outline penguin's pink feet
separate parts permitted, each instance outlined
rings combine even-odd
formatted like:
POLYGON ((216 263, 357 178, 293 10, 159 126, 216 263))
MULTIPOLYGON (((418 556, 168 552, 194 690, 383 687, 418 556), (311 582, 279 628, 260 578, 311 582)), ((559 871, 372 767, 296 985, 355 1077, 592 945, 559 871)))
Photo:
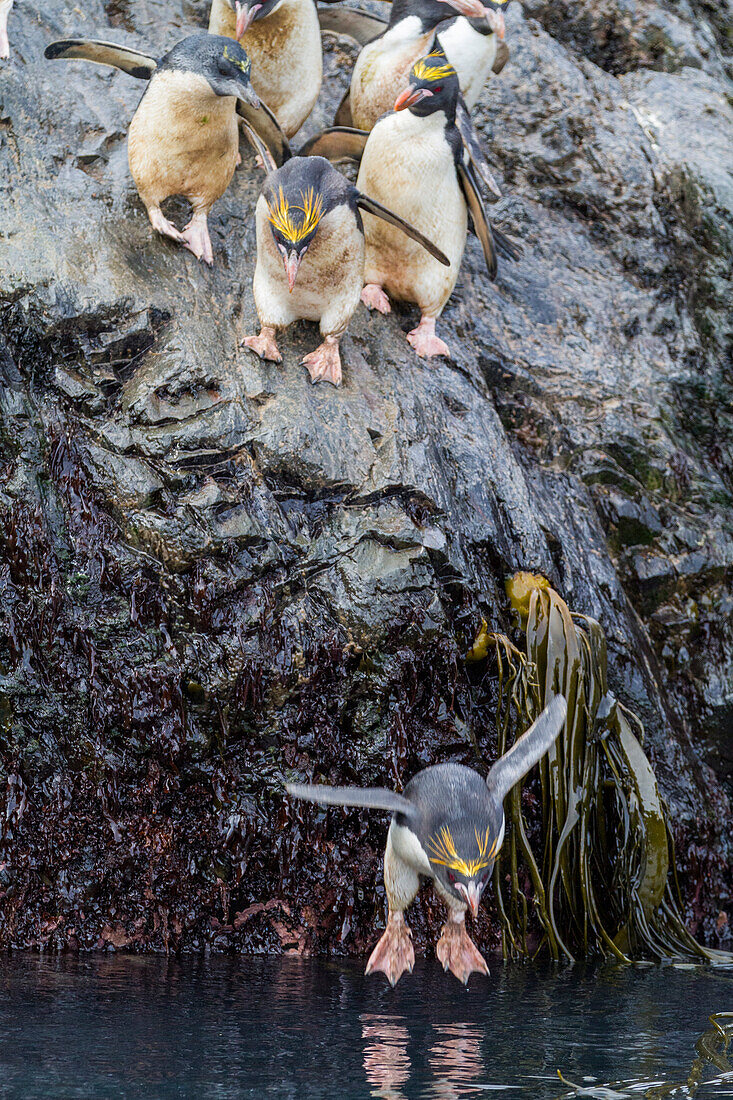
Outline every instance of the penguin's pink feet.
POLYGON ((213 251, 209 235, 206 214, 202 213, 196 213, 183 231, 181 237, 184 244, 197 258, 209 265, 213 265, 213 251))
POLYGON ((385 315, 391 313, 391 305, 387 296, 378 284, 366 284, 363 289, 361 295, 361 299, 364 305, 370 310, 376 309, 379 312, 385 315))
POLYGON ((450 358, 450 352, 445 342, 435 335, 436 318, 422 317, 418 326, 407 335, 407 340, 420 357, 444 356, 450 358))
POLYGON ((318 348, 304 357, 301 362, 308 369, 312 383, 327 381, 337 387, 342 383, 342 371, 338 340, 331 336, 327 336, 318 348))
POLYGON ((154 230, 180 243, 184 242, 183 234, 168 220, 164 217, 159 207, 151 207, 148 211, 149 220, 154 230))
POLYGON ((441 936, 436 948, 436 954, 444 969, 452 972, 463 984, 467 984, 470 976, 475 971, 488 975, 489 970, 485 960, 468 935, 465 926, 465 917, 463 913, 454 915, 451 913, 442 929, 441 936))
POLYGON ((277 346, 275 338, 275 328, 271 326, 264 326, 263 324, 259 335, 245 337, 242 342, 243 345, 248 347, 252 350, 262 359, 269 360, 278 363, 282 362, 282 357, 277 346))
POLYGON ((411 932, 404 919, 402 912, 390 912, 385 931, 373 951, 368 961, 365 973, 368 975, 379 972, 383 972, 393 988, 405 971, 412 972, 414 965, 414 952, 411 932))

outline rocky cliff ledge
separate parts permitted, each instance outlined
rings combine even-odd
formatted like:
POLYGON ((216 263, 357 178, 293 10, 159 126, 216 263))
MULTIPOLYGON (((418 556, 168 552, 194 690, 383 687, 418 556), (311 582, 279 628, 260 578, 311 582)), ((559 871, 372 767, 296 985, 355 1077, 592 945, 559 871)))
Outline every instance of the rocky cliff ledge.
MULTIPOLYGON (((483 616, 495 628, 512 630, 503 578, 520 567, 545 573, 574 609, 599 618, 608 634, 613 688, 644 718, 650 752, 675 824, 688 920, 698 935, 725 946, 732 920, 729 786, 733 764, 733 446, 729 355, 733 210, 730 5, 693 0, 509 4, 506 14, 512 61, 484 93, 477 115, 506 197, 495 210, 498 224, 523 243, 523 256, 488 283, 475 237, 441 329, 455 361, 421 363, 403 339, 415 316, 406 308, 385 319, 359 310, 344 345, 345 385, 312 387, 298 360, 318 339, 313 326, 291 330, 282 368, 262 364, 236 343, 256 325, 251 288, 258 175, 250 152, 210 221, 216 261, 212 271, 152 233, 127 171, 125 132, 142 86, 125 75, 88 65, 44 63, 42 49, 53 38, 82 34, 163 50, 207 20, 204 3, 90 0, 83 7, 18 0, 11 17, 12 58, 0 66, 0 788, 6 799, 0 857, 0 946, 364 951, 384 910, 380 862, 385 822, 349 811, 309 812, 307 829, 281 796, 284 775, 393 785, 432 761, 491 759, 495 678, 461 660, 483 616)), ((353 50, 328 38, 327 80, 304 137, 327 122, 347 83, 353 50)), ((418 944, 442 922, 438 904, 425 895, 411 920, 418 944)), ((484 913, 477 941, 495 944, 496 922, 484 913)))

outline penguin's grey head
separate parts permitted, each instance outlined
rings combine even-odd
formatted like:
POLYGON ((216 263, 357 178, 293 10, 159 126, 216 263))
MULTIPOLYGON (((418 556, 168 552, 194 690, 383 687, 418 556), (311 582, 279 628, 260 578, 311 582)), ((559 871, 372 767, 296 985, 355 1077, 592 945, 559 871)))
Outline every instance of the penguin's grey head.
POLYGON ((226 0, 236 15, 236 35, 238 40, 249 28, 253 22, 263 19, 272 14, 282 4, 284 0, 226 0))
POLYGON ((231 38, 203 33, 199 33, 187 37, 177 44, 162 60, 157 71, 174 70, 194 73, 205 78, 216 96, 231 96, 241 99, 255 107, 260 107, 260 102, 250 82, 251 62, 245 50, 231 38))
POLYGON ((294 157, 268 178, 263 188, 263 194, 267 207, 267 216, 274 241, 282 257, 290 292, 294 287, 301 262, 316 236, 323 218, 334 206, 347 200, 352 189, 343 177, 322 157, 294 157))
POLYGON ((394 106, 395 112, 407 109, 417 116, 426 116, 442 110, 450 120, 454 120, 460 88, 457 73, 442 50, 436 49, 417 62, 410 72, 408 87, 398 96, 394 106))

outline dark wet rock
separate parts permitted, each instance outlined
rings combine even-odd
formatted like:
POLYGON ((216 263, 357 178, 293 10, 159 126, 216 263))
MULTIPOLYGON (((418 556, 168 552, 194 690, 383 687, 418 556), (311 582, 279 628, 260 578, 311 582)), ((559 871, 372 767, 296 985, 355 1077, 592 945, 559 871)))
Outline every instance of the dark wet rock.
MULTIPOLYGON (((212 271, 152 234, 126 169, 125 129, 142 89, 132 78, 91 66, 43 63, 43 46, 56 36, 84 33, 162 50, 205 19, 205 5, 92 3, 83 13, 53 3, 32 20, 20 9, 13 21, 14 54, 0 83, 0 450, 0 727, 5 805, 0 881, 0 940, 3 944, 152 949, 364 950, 384 912, 379 860, 386 822, 354 813, 283 804, 282 780, 303 775, 336 782, 400 784, 429 762, 455 758, 484 768, 493 757, 494 670, 462 662, 483 615, 497 629, 514 629, 503 588, 506 575, 520 568, 545 572, 574 609, 599 617, 608 635, 612 686, 641 716, 678 837, 685 898, 698 933, 720 943, 731 901, 730 778, 733 566, 730 344, 731 122, 718 25, 699 9, 636 4, 614 34, 625 52, 609 63, 593 5, 579 6, 574 25, 556 4, 507 11, 513 61, 485 94, 478 116, 507 196, 495 209, 497 222, 523 244, 523 257, 488 284, 474 238, 442 327, 455 361, 421 364, 403 339, 415 316, 407 307, 384 319, 359 310, 344 344, 345 385, 312 387, 298 359, 318 341, 314 326, 297 326, 283 339, 284 365, 265 365, 236 344, 256 323, 251 291, 257 177, 251 153, 210 220, 217 266, 212 271), (677 61, 658 65, 641 39, 656 20, 680 47, 677 61)), ((306 134, 327 121, 346 84, 351 47, 330 42, 326 85, 306 134)), ((425 895, 412 921, 418 944, 437 936, 441 906, 425 895)), ((478 937, 484 948, 495 942, 496 924, 483 914, 478 937)))

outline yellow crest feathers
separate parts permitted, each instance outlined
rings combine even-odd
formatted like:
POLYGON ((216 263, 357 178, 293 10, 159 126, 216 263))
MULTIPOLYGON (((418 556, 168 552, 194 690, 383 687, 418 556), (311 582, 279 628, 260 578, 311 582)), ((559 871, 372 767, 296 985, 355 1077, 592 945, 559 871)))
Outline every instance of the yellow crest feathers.
POLYGON ((456 871, 468 878, 473 878, 482 869, 490 865, 496 853, 496 838, 489 849, 489 827, 482 836, 475 829, 475 834, 478 850, 477 858, 470 860, 465 860, 458 856, 451 831, 447 826, 443 826, 436 837, 431 837, 428 842, 428 846, 433 854, 429 858, 432 863, 439 864, 456 871))
POLYGON ((269 220, 273 226, 281 235, 294 244, 303 240, 316 228, 324 214, 322 198, 311 187, 305 192, 301 191, 301 205, 291 205, 285 197, 282 187, 280 187, 277 201, 273 207, 267 202, 269 220), (302 214, 302 219, 296 220, 293 215, 296 210, 302 214))
POLYGON ((248 56, 241 58, 234 56, 230 51, 228 46, 225 46, 223 52, 224 59, 228 61, 242 71, 245 75, 248 74, 251 68, 251 63, 248 56))
POLYGON ((454 67, 448 62, 444 53, 440 50, 435 50, 425 57, 421 59, 413 66, 412 73, 417 79, 428 81, 434 81, 447 78, 456 74, 454 67), (442 64, 437 63, 440 58, 442 64))

